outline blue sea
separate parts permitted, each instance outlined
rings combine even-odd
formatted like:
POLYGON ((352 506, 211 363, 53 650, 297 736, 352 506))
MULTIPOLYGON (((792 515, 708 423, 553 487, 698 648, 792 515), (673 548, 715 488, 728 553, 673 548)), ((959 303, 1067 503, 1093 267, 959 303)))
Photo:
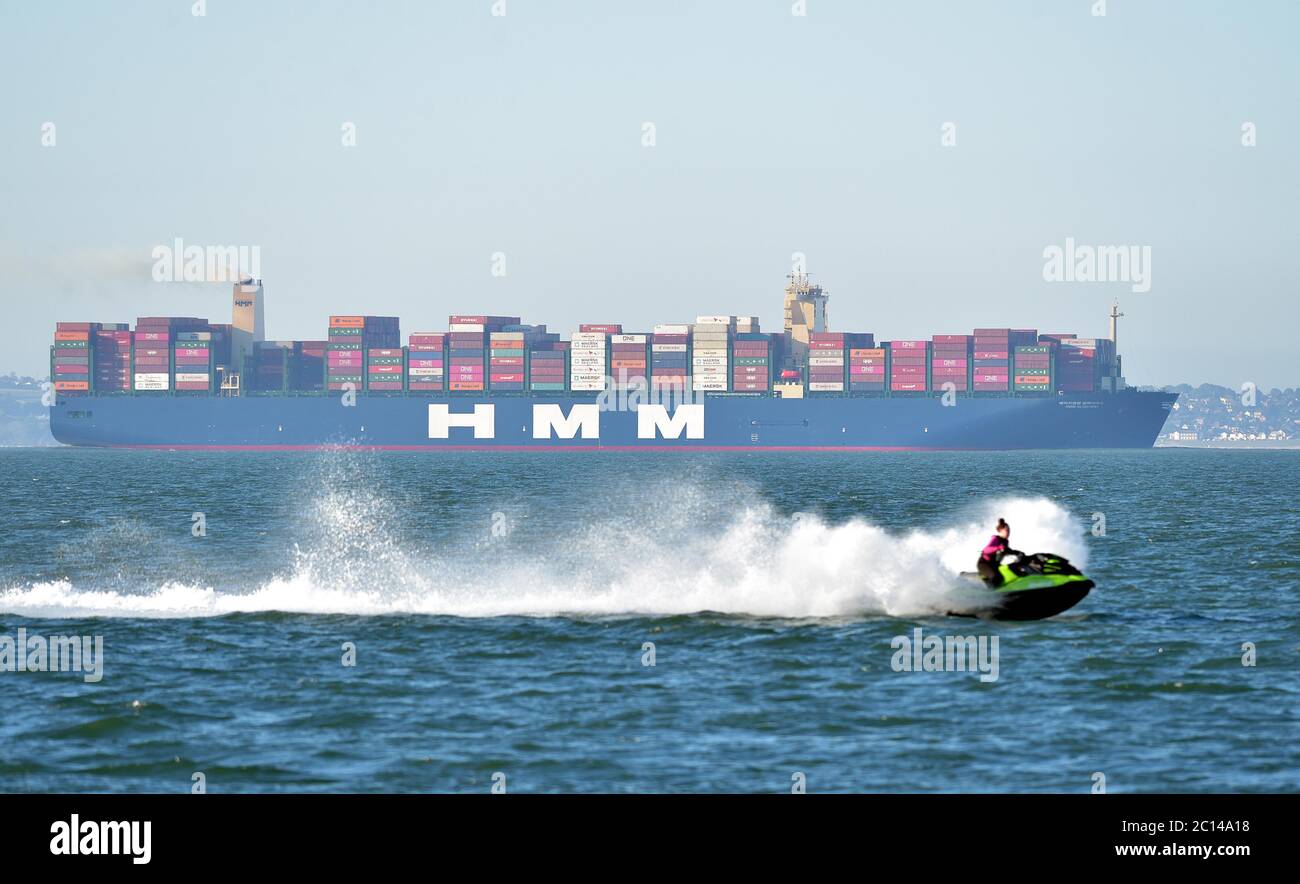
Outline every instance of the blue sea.
POLYGON ((1054 792, 1295 791, 1300 783, 1300 452, 1257 451, 803 454, 190 453, 21 449, 0 451, 4 522, 0 532, 0 643, 73 635, 88 651, 76 671, 25 671, 0 665, 0 790, 92 792, 263 792, 790 792, 1054 792), (963 580, 1000 515, 1012 524, 1012 547, 1065 554, 1098 583, 1077 607, 1053 619, 1019 624, 948 616, 969 609, 980 591, 963 580), (908 671, 898 649, 924 636, 981 638, 996 667, 908 671))

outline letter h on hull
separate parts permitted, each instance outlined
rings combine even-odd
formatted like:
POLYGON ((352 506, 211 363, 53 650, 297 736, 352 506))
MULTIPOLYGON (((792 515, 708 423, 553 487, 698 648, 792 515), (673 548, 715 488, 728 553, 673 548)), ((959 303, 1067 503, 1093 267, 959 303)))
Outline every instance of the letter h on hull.
POLYGON ((495 439, 494 422, 494 414, 495 406, 490 404, 476 404, 472 413, 451 413, 449 404, 428 404, 428 439, 449 439, 451 427, 472 428, 474 439, 495 439))

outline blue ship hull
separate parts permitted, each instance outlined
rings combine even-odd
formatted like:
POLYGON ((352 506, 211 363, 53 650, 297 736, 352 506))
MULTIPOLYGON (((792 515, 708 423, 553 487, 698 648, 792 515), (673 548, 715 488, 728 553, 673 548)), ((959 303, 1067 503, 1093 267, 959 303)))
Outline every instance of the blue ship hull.
MULTIPOLYGON (((116 395, 61 397, 51 409, 51 429, 58 442, 74 446, 234 450, 297 450, 335 447, 402 450, 828 450, 984 450, 1152 447, 1177 395, 1129 390, 1113 394, 1072 394, 1044 397, 959 398, 950 406, 938 398, 830 398, 780 399, 765 395, 707 395, 688 424, 648 426, 633 409, 598 411, 595 396, 357 396, 349 407, 337 396, 252 396, 116 395), (538 406, 551 407, 548 416, 572 417, 585 409, 590 422, 559 427, 539 420, 538 406), (473 413, 479 417, 477 428, 463 425, 473 413)), ((665 406, 663 417, 678 415, 672 405, 665 406)))

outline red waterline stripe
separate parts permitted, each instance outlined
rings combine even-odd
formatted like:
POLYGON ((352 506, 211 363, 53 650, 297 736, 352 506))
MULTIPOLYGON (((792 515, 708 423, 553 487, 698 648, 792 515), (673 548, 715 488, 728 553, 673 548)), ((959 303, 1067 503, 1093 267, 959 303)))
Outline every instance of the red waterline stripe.
POLYGON ((462 452, 475 451, 534 452, 538 451, 561 452, 629 452, 652 451, 738 452, 743 451, 776 452, 879 452, 962 451, 975 449, 910 446, 840 446, 644 445, 579 446, 571 445, 378 445, 191 445, 133 445, 77 446, 71 447, 103 447, 132 450, 249 452, 320 451, 362 452, 367 451, 415 451, 428 452, 449 451, 462 452))

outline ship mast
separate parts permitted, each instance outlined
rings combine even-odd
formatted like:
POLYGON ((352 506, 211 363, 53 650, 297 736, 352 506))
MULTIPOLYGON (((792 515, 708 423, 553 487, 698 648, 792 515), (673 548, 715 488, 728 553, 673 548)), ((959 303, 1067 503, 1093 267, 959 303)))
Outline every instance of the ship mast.
POLYGON ((1117 340, 1118 318, 1125 316, 1119 309, 1117 300, 1112 306, 1109 316, 1109 335, 1112 346, 1112 356, 1114 360, 1109 368, 1110 375, 1112 379, 1113 391, 1117 392, 1124 387, 1123 381, 1122 358, 1119 354, 1117 340))

